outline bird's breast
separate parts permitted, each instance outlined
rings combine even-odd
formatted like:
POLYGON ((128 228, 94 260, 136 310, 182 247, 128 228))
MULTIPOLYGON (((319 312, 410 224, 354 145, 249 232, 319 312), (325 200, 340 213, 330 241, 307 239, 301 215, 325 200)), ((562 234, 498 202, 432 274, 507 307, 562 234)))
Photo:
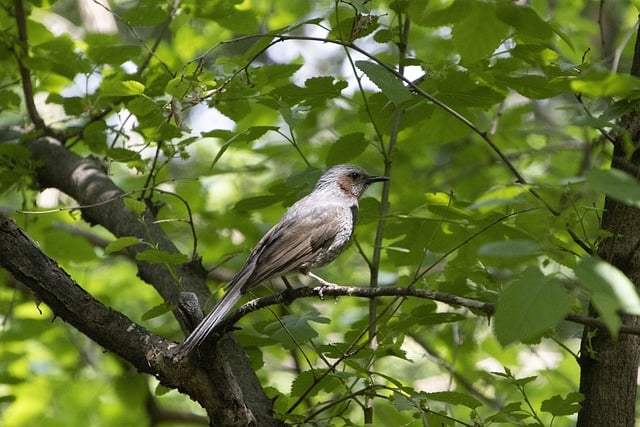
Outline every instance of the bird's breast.
POLYGON ((334 223, 336 227, 332 227, 334 234, 331 239, 328 239, 326 245, 318 249, 311 262, 304 265, 304 269, 309 269, 322 266, 327 264, 334 260, 347 246, 351 238, 357 219, 358 207, 355 205, 349 207, 345 206, 335 211, 335 217, 328 219, 334 223))

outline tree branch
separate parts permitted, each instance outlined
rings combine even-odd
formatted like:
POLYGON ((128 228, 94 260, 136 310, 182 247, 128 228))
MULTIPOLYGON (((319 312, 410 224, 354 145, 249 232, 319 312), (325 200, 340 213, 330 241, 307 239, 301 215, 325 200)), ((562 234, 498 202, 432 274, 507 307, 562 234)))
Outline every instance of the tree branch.
MULTIPOLYGON (((375 288, 346 286, 325 287, 321 286, 313 287, 304 286, 293 289, 288 289, 283 292, 276 294, 254 299, 242 305, 227 317, 225 321, 220 324, 218 331, 223 331, 231 329, 233 324, 248 313, 270 306, 284 303, 288 304, 299 298, 317 298, 347 296, 365 298, 377 298, 390 296, 399 297, 411 297, 431 300, 444 303, 451 306, 464 307, 491 317, 495 312, 496 308, 495 304, 433 290, 421 289, 414 287, 379 287, 375 288)), ((574 314, 568 314, 564 320, 583 325, 587 325, 607 331, 607 325, 602 321, 596 318, 574 314)), ((630 335, 640 335, 640 327, 628 325, 621 325, 619 332, 630 335)))

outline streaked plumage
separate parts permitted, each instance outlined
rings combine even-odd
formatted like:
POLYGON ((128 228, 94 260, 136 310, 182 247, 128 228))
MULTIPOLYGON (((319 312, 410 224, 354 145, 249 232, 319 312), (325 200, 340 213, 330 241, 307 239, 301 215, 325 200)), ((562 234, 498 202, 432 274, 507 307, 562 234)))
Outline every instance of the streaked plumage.
POLYGON ((312 192, 292 205, 276 225, 269 230, 254 248, 243 266, 229 284, 227 292, 212 310, 187 338, 182 345, 182 349, 188 352, 200 344, 232 308, 244 293, 253 287, 271 278, 283 276, 296 270, 306 274, 312 269, 328 264, 336 258, 346 246, 352 234, 357 218, 359 198, 371 183, 388 180, 388 177, 370 176, 361 168, 351 165, 339 165, 331 168, 322 175, 312 192))

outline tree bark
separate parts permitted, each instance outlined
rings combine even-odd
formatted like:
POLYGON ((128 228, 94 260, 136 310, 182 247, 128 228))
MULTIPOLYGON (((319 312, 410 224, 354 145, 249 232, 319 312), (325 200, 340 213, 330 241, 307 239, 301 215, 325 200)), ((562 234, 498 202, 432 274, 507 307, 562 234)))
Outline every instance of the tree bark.
MULTIPOLYGON (((602 328, 585 327, 582 338, 579 363, 581 368, 580 391, 585 397, 578 419, 578 427, 636 426, 636 403, 638 368, 640 360, 640 337, 633 335, 620 335, 616 340, 602 328)), ((610 237, 604 240, 598 249, 600 256, 623 271, 640 291, 640 210, 607 197, 605 203, 601 227, 610 233, 610 237)), ((623 170, 640 178, 640 150, 638 146, 640 139, 640 108, 637 108, 621 119, 620 124, 625 132, 617 137, 614 146, 614 153, 611 167, 623 170), (633 151, 629 152, 629 146, 633 151)), ((640 33, 636 40, 635 50, 631 74, 640 77, 640 33)), ((622 316, 623 325, 639 326, 640 320, 637 316, 622 316)))
MULTIPOLYGON (((229 426, 274 426, 283 424, 273 418, 272 403, 265 395, 245 353, 232 335, 227 335, 214 345, 204 346, 199 356, 177 361, 173 360, 176 345, 148 331, 125 316, 101 304, 76 283, 28 237, 26 233, 8 218, 0 215, 0 266, 6 269, 29 288, 52 309, 56 316, 73 326, 105 348, 130 362, 138 371, 154 375, 165 385, 178 389, 200 403, 207 411, 212 425, 229 426)), ((74 198, 82 207, 83 218, 92 224, 100 224, 117 236, 135 236, 163 250, 174 253, 178 250, 161 228, 154 223, 155 217, 149 210, 141 218, 125 206, 123 199, 124 192, 114 184, 96 159, 79 157, 51 138, 42 138, 27 143, 36 163, 39 183, 43 187, 54 187, 74 198)), ((137 262, 139 276, 154 287, 169 305, 176 308, 173 313, 182 325, 192 324, 194 319, 186 319, 177 306, 181 290, 194 292, 200 301, 206 301, 209 295, 205 282, 206 273, 198 259, 175 267, 181 288, 163 264, 137 262)), ((128 248, 132 257, 149 246, 140 244, 128 248)))

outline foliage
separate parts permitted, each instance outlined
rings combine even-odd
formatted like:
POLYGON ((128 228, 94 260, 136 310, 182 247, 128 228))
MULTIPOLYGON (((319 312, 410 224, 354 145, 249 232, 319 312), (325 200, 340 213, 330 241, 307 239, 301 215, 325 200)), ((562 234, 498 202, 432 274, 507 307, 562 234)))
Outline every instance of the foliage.
MULTIPOLYGON (((491 319, 471 309, 414 298, 300 300, 245 315, 236 332, 274 405, 276 416, 294 424, 333 425, 475 425, 573 425, 580 401, 575 353, 581 328, 563 320, 570 314, 585 314, 590 296, 611 333, 619 333, 619 310, 640 315, 640 301, 628 277, 595 255, 604 193, 632 206, 640 206, 637 179, 623 172, 606 170, 617 119, 637 106, 640 81, 628 75, 632 47, 624 33, 600 34, 597 3, 532 1, 529 7, 502 0, 408 1, 403 0, 288 2, 241 1, 112 2, 113 32, 88 28, 71 1, 21 3, 1 0, 0 19, 0 122, 3 129, 32 122, 36 133, 54 135, 80 156, 99 156, 115 182, 126 191, 126 207, 140 215, 151 205, 183 256, 150 246, 136 260, 175 266, 200 255, 218 282, 241 265, 249 250, 290 204, 308 192, 323 168, 351 161, 392 178, 388 189, 372 188, 361 204, 360 221, 352 248, 318 274, 327 280, 346 285, 425 288, 497 305, 491 319), (18 5, 25 7, 27 40, 21 38, 18 5), (27 72, 34 87, 25 93, 20 83, 27 72)), ((153 394, 157 381, 134 374, 126 363, 102 351, 72 328, 57 320, 5 272, 0 271, 3 324, 0 351, 0 415, 3 425, 137 425, 147 422, 146 401, 186 411, 199 409, 176 391, 153 394)), ((117 255, 140 240, 133 237, 118 238, 85 223, 68 196, 39 188, 28 150, 17 142, 0 143, 0 204, 50 256, 95 297, 159 334, 181 341, 181 331, 162 299, 138 278, 132 260, 117 255)), ((607 11, 623 30, 631 29, 638 10, 623 2, 606 2, 607 11)), ((278 291, 276 283, 256 290, 258 296, 278 291)))

